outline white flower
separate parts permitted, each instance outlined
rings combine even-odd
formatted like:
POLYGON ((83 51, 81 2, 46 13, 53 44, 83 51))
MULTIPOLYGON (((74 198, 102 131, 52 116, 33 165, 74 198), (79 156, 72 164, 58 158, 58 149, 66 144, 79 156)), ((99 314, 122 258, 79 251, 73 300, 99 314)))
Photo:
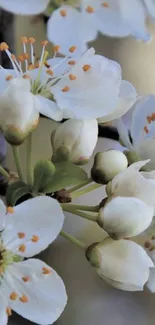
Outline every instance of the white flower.
POLYGON ((60 125, 53 133, 52 140, 53 155, 52 158, 56 160, 61 155, 66 155, 66 159, 76 164, 83 164, 87 162, 92 155, 96 145, 98 137, 98 125, 96 120, 79 120, 71 119, 60 125))
POLYGON ((138 291, 142 290, 149 277, 150 269, 155 266, 152 261, 143 248, 139 245, 131 241, 127 240, 114 241, 107 237, 104 241, 96 245, 91 249, 86 253, 88 259, 93 266, 95 266, 94 260, 96 263, 96 270, 99 276, 105 281, 111 285, 119 289, 129 291, 138 291))
POLYGON ((28 259, 23 262, 23 258, 29 258, 39 253, 47 247, 58 235, 63 225, 64 217, 59 203, 54 199, 47 197, 37 197, 22 203, 14 208, 8 208, 8 211, 1 200, 0 203, 0 227, 1 231, 0 240, 0 261, 1 259, 0 271, 0 325, 7 325, 8 318, 11 314, 11 310, 15 311, 23 317, 31 321, 41 325, 54 323, 63 311, 67 301, 66 291, 63 283, 61 279, 53 269, 43 262, 37 259, 28 259))
MULTIPOLYGON (((68 56, 64 58, 54 58, 47 61, 47 52, 45 48, 47 41, 42 42, 43 48, 40 61, 35 63, 33 47, 34 39, 30 38, 22 37, 22 41, 24 50, 24 54, 18 57, 19 62, 11 54, 6 43, 1 43, 0 50, 5 50, 12 62, 14 70, 10 70, 0 69, 0 76, 1 78, 0 93, 6 88, 6 84, 12 77, 21 78, 21 77, 30 79, 31 83, 31 91, 34 95, 36 104, 39 112, 55 120, 60 120, 64 118, 89 119, 102 118, 102 121, 109 121, 118 118, 127 112, 136 99, 136 92, 133 86, 128 82, 122 79, 121 72, 121 68, 119 64, 100 55, 96 55, 93 48, 84 53, 76 62, 72 57, 76 50, 76 46, 72 46, 68 51, 68 56), (29 44, 31 52, 31 64, 28 63, 28 54, 25 49, 29 44), (22 71, 21 64, 25 59, 25 73, 22 71), (35 67, 39 65, 38 69, 35 67)), ((55 50, 55 56, 60 49, 56 45, 55 50)))
POLYGON ((131 111, 131 114, 124 117, 124 120, 119 120, 115 122, 115 125, 118 129, 119 134, 122 142, 130 151, 135 151, 142 160, 150 158, 150 163, 146 165, 149 170, 155 169, 155 149, 154 151, 155 145, 155 97, 153 94, 141 98, 136 102, 131 111), (130 139, 129 134, 131 135, 132 143, 130 139))
POLYGON ((92 177, 97 183, 105 184, 112 180, 116 175, 128 167, 128 162, 126 157, 121 151, 115 150, 108 150, 104 152, 97 152, 94 158, 94 163, 91 171, 92 177))
POLYGON ((132 237, 138 235, 148 228, 152 221, 154 214, 154 208, 141 200, 133 197, 122 197, 118 196, 113 198, 105 204, 104 208, 100 209, 98 217, 98 222, 101 227, 114 239, 119 239, 123 238, 132 237))
POLYGON ((46 8, 49 2, 49 0, 6 0, 0 0, 0 7, 5 10, 9 11, 15 14, 28 15, 35 15, 43 12, 46 8))
POLYGON ((55 44, 61 44, 61 53, 67 54, 67 48, 76 41, 80 53, 87 49, 87 43, 93 40, 97 37, 98 31, 108 36, 115 37, 125 37, 131 35, 139 39, 146 41, 150 40, 150 37, 145 24, 146 17, 150 15, 153 20, 155 16, 155 3, 151 0, 114 0, 116 1, 108 0, 107 1, 101 0, 81 0, 77 9, 77 3, 75 3, 74 7, 65 5, 54 11, 49 20, 47 27, 48 39, 55 44))

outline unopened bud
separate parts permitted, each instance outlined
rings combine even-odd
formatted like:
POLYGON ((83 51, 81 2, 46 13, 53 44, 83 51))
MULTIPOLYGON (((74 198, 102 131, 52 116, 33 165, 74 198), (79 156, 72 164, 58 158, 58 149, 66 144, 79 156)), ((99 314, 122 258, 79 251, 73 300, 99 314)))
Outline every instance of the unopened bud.
POLYGON ((126 157, 121 151, 115 150, 109 150, 105 152, 99 152, 95 155, 94 162, 91 172, 92 179, 97 183, 104 184, 106 184, 114 178, 117 174, 121 172, 127 168, 128 162, 126 157))

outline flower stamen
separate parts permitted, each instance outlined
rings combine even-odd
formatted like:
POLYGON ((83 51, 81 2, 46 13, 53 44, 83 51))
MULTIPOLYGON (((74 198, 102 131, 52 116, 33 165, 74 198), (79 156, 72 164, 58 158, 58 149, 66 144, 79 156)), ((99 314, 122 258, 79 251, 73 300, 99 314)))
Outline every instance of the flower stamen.
POLYGON ((26 295, 22 295, 19 299, 22 303, 27 303, 29 300, 27 296, 26 295))

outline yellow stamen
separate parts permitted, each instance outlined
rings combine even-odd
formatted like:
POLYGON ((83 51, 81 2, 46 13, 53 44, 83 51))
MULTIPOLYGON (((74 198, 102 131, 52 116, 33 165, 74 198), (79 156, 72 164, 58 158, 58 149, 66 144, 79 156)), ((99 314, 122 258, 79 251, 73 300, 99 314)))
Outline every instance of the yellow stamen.
POLYGON ((25 74, 23 76, 24 79, 31 79, 31 77, 29 75, 25 74))
POLYGON ((42 273, 47 275, 50 274, 51 274, 51 269, 49 269, 45 267, 42 268, 42 273))
POLYGON ((49 69, 45 71, 47 72, 46 73, 51 76, 55 75, 54 74, 53 70, 49 69))
POLYGON ((29 282, 30 278, 31 277, 25 276, 21 278, 23 279, 22 280, 25 282, 29 282))
POLYGON ((32 44, 36 42, 35 38, 31 37, 28 38, 28 43, 32 44))
POLYGON ((27 247, 23 244, 21 245, 20 245, 18 250, 23 253, 25 252, 26 248, 27 247))
POLYGON ((60 49, 60 45, 56 45, 54 46, 53 47, 53 52, 55 53, 59 52, 60 49))
POLYGON ((39 236, 35 235, 33 235, 31 241, 35 243, 39 241, 39 236))
POLYGON ((67 11, 65 9, 61 9, 60 11, 60 15, 63 17, 66 17, 67 15, 67 11))
POLYGON ((35 65, 31 64, 28 65, 28 70, 31 71, 34 69, 35 69, 35 65))
POLYGON ((11 54, 11 57, 14 62, 16 59, 15 55, 13 54, 11 54))
POLYGON ((8 75, 6 78, 6 81, 8 81, 14 78, 13 77, 12 75, 8 75))
POLYGON ((83 70, 86 72, 90 70, 91 69, 91 65, 86 64, 83 66, 83 70))
POLYGON ((12 292, 10 295, 10 299, 14 301, 18 298, 18 294, 16 292, 12 292))
POLYGON ((75 46, 71 46, 73 47, 70 47, 69 51, 72 53, 75 52, 75 51, 77 47, 75 46))
POLYGON ((69 74, 70 81, 71 80, 76 80, 76 76, 72 74, 69 74))
POLYGON ((62 90, 62 92, 68 92, 70 90, 69 86, 65 86, 62 90))
POLYGON ((75 65, 76 63, 76 61, 75 60, 72 60, 68 61, 68 64, 71 65, 75 65))
POLYGON ((147 127, 147 126, 144 127, 144 131, 147 135, 149 132, 149 131, 147 127))
POLYGON ((12 314, 12 312, 10 307, 7 307, 6 310, 6 314, 9 316, 13 315, 12 314))
POLYGON ((24 56, 23 55, 19 55, 18 57, 18 61, 21 62, 25 61, 24 60, 24 56))
POLYGON ((29 300, 27 296, 25 295, 24 295, 18 299, 23 303, 27 303, 29 300))
POLYGON ((27 37, 23 36, 21 38, 22 43, 26 44, 27 42, 28 44, 28 41, 27 37))
POLYGON ((19 232, 18 235, 19 238, 21 239, 25 237, 25 233, 23 232, 19 232))
POLYGON ((102 5, 104 8, 109 8, 109 6, 108 2, 103 2, 102 5))
POLYGON ((0 42, 0 50, 3 51, 10 49, 9 48, 9 47, 6 42, 2 42, 1 44, 0 42))
POLYGON ((29 59, 29 54, 28 53, 24 53, 23 56, 24 59, 27 60, 29 59))
POLYGON ((86 9, 87 13, 91 13, 89 14, 94 13, 94 11, 95 11, 93 7, 89 5, 89 6, 86 7, 86 9))
POLYGON ((41 45, 43 46, 47 46, 48 42, 47 40, 43 40, 45 41, 41 41, 41 45))
POLYGON ((8 206, 7 209, 7 213, 12 213, 10 214, 14 213, 14 208, 10 206, 8 206))

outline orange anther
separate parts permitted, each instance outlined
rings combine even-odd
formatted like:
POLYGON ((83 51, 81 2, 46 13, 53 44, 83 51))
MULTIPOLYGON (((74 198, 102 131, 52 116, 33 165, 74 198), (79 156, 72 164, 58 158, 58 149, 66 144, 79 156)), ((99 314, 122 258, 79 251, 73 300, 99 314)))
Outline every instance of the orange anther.
POLYGON ((21 239, 25 237, 25 233, 23 232, 19 232, 18 235, 19 238, 21 239))
POLYGON ((35 243, 39 241, 39 236, 35 235, 33 235, 31 241, 35 243))
POLYGON ((103 2, 102 5, 104 8, 109 8, 109 6, 108 2, 103 2))
POLYGON ((28 41, 27 37, 23 36, 21 38, 22 43, 26 43, 24 44, 28 43, 28 41))
POLYGON ((25 282, 29 282, 30 278, 31 277, 25 276, 21 278, 23 279, 22 280, 25 282))
POLYGON ((23 253, 24 253, 26 249, 26 246, 23 244, 19 246, 19 251, 23 253))
POLYGON ((68 64, 71 65, 75 65, 76 63, 76 61, 75 60, 72 60, 68 61, 68 64))
POLYGON ((38 62, 36 62, 34 66, 35 68, 39 68, 40 67, 40 63, 38 62))
POLYGON ((50 64, 46 61, 45 60, 44 65, 49 69, 50 68, 50 64))
POLYGON ((70 90, 69 86, 65 86, 62 90, 62 92, 68 92, 70 90))
POLYGON ((152 120, 151 116, 147 116, 147 120, 149 124, 153 121, 152 120))
POLYGON ((11 57, 14 62, 16 59, 15 55, 13 54, 11 54, 11 57))
POLYGON ((62 17, 66 17, 67 15, 67 10, 63 9, 61 9, 60 12, 60 14, 62 17))
POLYGON ((60 49, 60 45, 56 45, 54 46, 53 47, 53 52, 55 53, 59 52, 60 49))
POLYGON ((152 121, 155 121, 155 113, 152 113, 151 117, 152 121))
POLYGON ((29 75, 25 74, 23 76, 24 79, 31 79, 31 77, 29 75))
POLYGON ((149 132, 149 131, 147 127, 147 126, 144 127, 144 131, 147 135, 149 132))
POLYGON ((14 78, 13 77, 12 75, 8 75, 7 77, 6 75, 6 81, 8 81, 14 78))
POLYGON ((9 316, 13 315, 12 314, 12 312, 10 307, 7 307, 6 310, 6 314, 9 316))
POLYGON ((10 206, 8 206, 7 209, 7 213, 14 213, 14 208, 10 206))
POLYGON ((27 296, 25 295, 21 295, 23 296, 18 299, 23 303, 27 303, 29 300, 27 296))
POLYGON ((47 40, 43 40, 42 42, 41 40, 41 45, 43 46, 47 46, 48 42, 47 40))
POLYGON ((29 54, 28 53, 24 53, 23 56, 24 59, 27 60, 29 59, 29 54))
POLYGON ((83 70, 86 72, 91 69, 91 65, 87 64, 86 63, 83 67, 83 70))
POLYGON ((2 42, 1 44, 0 42, 0 50, 3 51, 10 49, 9 48, 9 47, 6 42, 2 42))
POLYGON ((23 62, 24 60, 24 56, 23 55, 19 55, 18 57, 18 61, 23 62))
POLYGON ((69 48, 69 50, 72 54, 76 49, 78 47, 75 46, 73 46, 69 48))
POLYGON ((42 269, 42 273, 44 274, 48 274, 46 275, 51 274, 51 269, 44 267, 42 269))
POLYGON ((54 74, 53 70, 49 69, 45 71, 47 72, 46 73, 51 76, 55 75, 54 74))
POLYGON ((76 76, 72 74, 69 74, 70 81, 71 80, 76 80, 76 76))
POLYGON ((86 7, 87 14, 88 13, 94 13, 94 11, 95 11, 93 7, 89 5, 89 6, 86 7))
POLYGON ((14 301, 15 300, 18 298, 18 294, 16 292, 12 292, 10 295, 10 299, 14 301))
POLYGON ((35 38, 31 37, 28 38, 28 43, 32 44, 36 42, 35 38))
POLYGON ((28 67, 29 72, 30 71, 36 68, 35 67, 33 64, 29 64, 28 67))

